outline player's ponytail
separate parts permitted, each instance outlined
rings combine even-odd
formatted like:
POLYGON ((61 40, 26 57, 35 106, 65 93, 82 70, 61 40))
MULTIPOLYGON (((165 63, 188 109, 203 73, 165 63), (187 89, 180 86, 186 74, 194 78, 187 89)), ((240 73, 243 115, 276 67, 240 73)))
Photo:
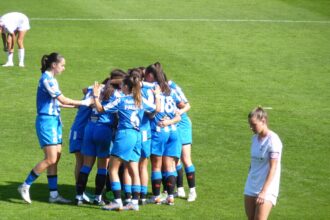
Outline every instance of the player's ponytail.
POLYGON ((167 79, 162 67, 162 65, 158 62, 155 63, 147 67, 145 71, 147 75, 151 73, 154 77, 155 80, 158 84, 159 85, 162 92, 163 93, 168 96, 171 92, 171 90, 167 82, 167 79))
POLYGON ((50 70, 51 68, 52 63, 59 63, 64 57, 59 54, 55 52, 52 53, 48 55, 43 55, 42 59, 41 60, 41 73, 43 73, 47 70, 50 70))
POLYGON ((134 100, 135 104, 137 107, 141 107, 142 102, 141 87, 141 82, 138 76, 132 76, 128 75, 128 77, 127 75, 123 81, 123 84, 127 86, 129 94, 130 93, 132 93, 134 100))

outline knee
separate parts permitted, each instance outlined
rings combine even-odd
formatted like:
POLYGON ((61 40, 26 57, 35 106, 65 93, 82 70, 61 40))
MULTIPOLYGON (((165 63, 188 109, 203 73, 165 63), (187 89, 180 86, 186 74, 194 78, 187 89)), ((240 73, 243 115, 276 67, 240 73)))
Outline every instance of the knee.
POLYGON ((45 160, 46 162, 49 166, 53 165, 57 163, 57 158, 48 158, 45 160))

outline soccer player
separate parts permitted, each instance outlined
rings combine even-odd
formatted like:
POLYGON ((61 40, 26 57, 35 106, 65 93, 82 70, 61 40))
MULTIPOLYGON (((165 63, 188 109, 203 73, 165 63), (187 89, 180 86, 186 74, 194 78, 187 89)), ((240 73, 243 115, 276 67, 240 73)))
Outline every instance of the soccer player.
POLYGON ((182 151, 181 158, 182 164, 179 160, 176 167, 178 173, 177 182, 177 193, 178 197, 185 197, 185 193, 183 185, 183 172, 182 163, 183 163, 189 188, 189 193, 187 201, 192 202, 196 200, 197 196, 195 185, 195 167, 192 162, 191 155, 192 133, 192 126, 191 121, 187 113, 190 109, 190 105, 185 95, 182 90, 177 84, 172 81, 168 81, 170 88, 174 90, 177 94, 183 101, 185 103, 185 107, 179 110, 179 113, 181 117, 181 121, 178 124, 178 130, 182 146, 182 151))
POLYGON ((118 112, 119 120, 115 140, 111 151, 110 162, 110 171, 111 187, 114 194, 115 201, 102 208, 106 210, 139 210, 139 205, 138 205, 140 190, 140 180, 138 168, 138 162, 140 158, 141 150, 141 139, 140 128, 141 112, 146 111, 153 112, 158 110, 159 104, 159 99, 156 94, 156 103, 158 99, 158 104, 148 103, 142 98, 140 81, 137 77, 131 76, 127 76, 123 81, 122 88, 123 96, 114 101, 103 106, 100 102, 97 94, 99 94, 100 90, 98 83, 95 83, 94 90, 96 109, 100 112, 104 112, 103 111, 111 113, 118 112), (124 162, 128 166, 130 174, 132 178, 132 193, 133 195, 132 202, 123 207, 121 196, 121 186, 118 173, 120 165, 124 162))
POLYGON ((25 55, 24 42, 24 38, 27 32, 30 28, 29 20, 27 16, 21 13, 17 12, 11 12, 1 16, 0 21, 0 30, 2 34, 2 38, 4 47, 4 51, 7 52, 7 62, 1 66, 5 67, 9 67, 14 66, 13 57, 15 40, 17 39, 18 48, 19 66, 24 68, 24 59, 25 55))
POLYGON ((181 117, 178 113, 177 105, 179 106, 184 105, 174 91, 170 89, 163 72, 161 64, 157 62, 157 63, 151 65, 146 68, 145 76, 145 80, 150 83, 157 82, 162 91, 161 96, 161 111, 157 113, 150 123, 152 136, 151 139, 151 152, 152 174, 151 178, 152 180, 152 186, 153 196, 150 201, 157 204, 161 203, 160 192, 160 188, 163 176, 162 175, 162 170, 164 173, 168 195, 165 202, 170 205, 174 205, 174 191, 177 175, 174 164, 175 164, 175 159, 179 159, 181 154, 181 144, 177 130, 176 124, 180 121, 181 117))
POLYGON ((280 139, 277 134, 268 128, 268 117, 266 112, 262 107, 257 107, 250 112, 248 116, 248 121, 251 129, 255 134, 252 139, 251 150, 251 164, 244 191, 245 199, 245 211, 249 220, 260 219, 267 219, 272 208, 276 203, 279 191, 281 166, 282 144, 280 139))
MULTIPOLYGON (((69 141, 69 149, 70 153, 74 153, 76 158, 75 171, 74 170, 76 182, 78 179, 79 173, 81 168, 83 164, 83 157, 80 152, 83 144, 84 131, 92 112, 92 108, 85 106, 79 106, 78 109, 75 119, 72 125, 70 130, 69 141)), ((92 87, 87 87, 89 88, 83 89, 83 91, 84 95, 83 100, 87 99, 91 97, 92 97, 92 87)))
POLYGON ((38 178, 41 173, 47 169, 48 184, 50 192, 49 203, 69 203, 70 201, 59 195, 57 187, 57 165, 61 157, 62 141, 62 125, 60 117, 60 104, 78 106, 82 105, 89 106, 93 100, 88 99, 86 100, 73 100, 64 96, 60 90, 55 76, 63 72, 65 68, 65 61, 64 57, 57 53, 51 53, 51 54, 43 56, 41 60, 41 70, 42 74, 38 84, 37 95, 37 107, 36 130, 40 145, 45 155, 43 160, 41 161, 31 170, 23 184, 18 187, 18 191, 25 202, 31 203, 29 189, 33 182, 38 178))
MULTIPOLYGON (((84 131, 92 112, 92 108, 88 106, 79 106, 78 109, 75 119, 71 127, 69 137, 69 149, 70 153, 75 155, 75 159, 76 161, 74 170, 76 185, 77 183, 80 170, 83 165, 83 155, 81 154, 81 150, 83 143, 84 131)), ((85 88, 83 90, 84 95, 83 100, 89 99, 92 95, 93 93, 92 86, 85 88)), ((90 202, 90 199, 84 192, 83 197, 86 202, 90 202)))
MULTIPOLYGON (((148 159, 151 154, 151 138, 150 119, 150 115, 146 111, 142 117, 140 125, 141 141, 141 155, 139 163, 139 170, 141 183, 140 204, 143 205, 147 204, 147 199, 146 201, 148 190, 148 183, 149 179, 148 168, 148 159)), ((141 94, 143 98, 147 99, 150 103, 154 103, 154 95, 153 91, 154 85, 143 82, 145 71, 145 67, 140 67, 129 70, 129 75, 134 75, 139 78, 142 84, 141 90, 141 94)))
MULTIPOLYGON (((75 200, 77 205, 83 204, 83 192, 85 191, 89 175, 94 163, 97 157, 97 174, 95 180, 95 198, 93 202, 96 205, 105 205, 105 203, 102 199, 102 193, 106 182, 107 172, 108 158, 110 154, 110 147, 115 121, 115 115, 106 113, 99 113, 94 107, 90 119, 85 128, 84 136, 83 141, 83 145, 81 151, 82 156, 83 154, 83 165, 80 170, 76 187, 77 194, 75 200)), ((114 90, 111 84, 110 78, 107 78, 102 85, 106 84, 102 89, 99 99, 101 100, 101 104, 105 105, 111 101, 111 96, 113 95, 114 90)), ((115 99, 114 95, 112 99, 115 99)), ((96 97, 95 95, 92 97, 96 97)))

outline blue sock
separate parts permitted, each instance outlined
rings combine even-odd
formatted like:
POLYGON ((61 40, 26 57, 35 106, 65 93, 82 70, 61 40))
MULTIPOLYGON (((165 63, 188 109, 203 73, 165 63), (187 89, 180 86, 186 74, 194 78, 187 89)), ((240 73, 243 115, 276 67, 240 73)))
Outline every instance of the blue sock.
POLYGON ((57 184, 58 180, 57 175, 49 175, 47 176, 48 182, 48 186, 50 191, 57 191, 57 184))
POLYGON ((194 165, 192 165, 190 166, 186 168, 185 167, 185 172, 188 173, 190 173, 195 172, 195 168, 194 165))
POLYGON ((32 169, 31 171, 27 177, 25 181, 26 184, 28 185, 32 185, 33 182, 38 178, 40 174, 36 174, 32 169))

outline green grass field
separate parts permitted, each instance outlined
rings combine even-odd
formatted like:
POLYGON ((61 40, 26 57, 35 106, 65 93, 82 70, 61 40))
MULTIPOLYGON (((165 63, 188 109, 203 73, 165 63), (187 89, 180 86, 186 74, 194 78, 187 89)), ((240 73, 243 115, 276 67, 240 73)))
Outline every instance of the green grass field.
MULTIPOLYGON (((230 0, 177 0, 111 0, 70 0, 26 1, 0 1, 0 14, 12 11, 21 11, 30 17, 31 29, 25 38, 26 58, 26 67, 0 68, 0 215, 0 219, 128 219, 244 219, 243 191, 248 169, 251 132, 247 124, 247 113, 257 105, 272 107, 269 111, 271 129, 278 133, 284 145, 282 161, 282 176, 278 205, 271 211, 270 219, 330 219, 330 137, 329 133, 330 127, 330 2, 326 0, 252 0, 248 1, 230 0), (31 188, 32 205, 23 204, 16 188, 24 179, 33 166, 42 159, 43 154, 39 147, 34 126, 36 112, 35 101, 37 83, 40 76, 40 60, 42 55, 57 51, 66 57, 66 70, 58 79, 61 89, 65 96, 81 99, 81 88, 104 79, 113 67, 125 69, 161 61, 167 75, 182 87, 192 106, 189 114, 193 123, 193 159, 197 172, 198 200, 192 204, 178 198, 174 207, 150 205, 141 207, 140 212, 105 212, 94 206, 52 205, 48 203, 47 179, 44 173, 31 188)), ((63 153, 59 166, 59 189, 63 195, 73 199, 75 194, 74 177, 74 156, 68 153, 68 133, 76 111, 64 109, 61 116, 64 122, 63 153)), ((92 173, 88 185, 92 193, 94 185, 94 173, 92 173)), ((0 52, 0 64, 6 61, 5 52, 0 52)), ((17 53, 15 59, 17 65, 17 53)))

